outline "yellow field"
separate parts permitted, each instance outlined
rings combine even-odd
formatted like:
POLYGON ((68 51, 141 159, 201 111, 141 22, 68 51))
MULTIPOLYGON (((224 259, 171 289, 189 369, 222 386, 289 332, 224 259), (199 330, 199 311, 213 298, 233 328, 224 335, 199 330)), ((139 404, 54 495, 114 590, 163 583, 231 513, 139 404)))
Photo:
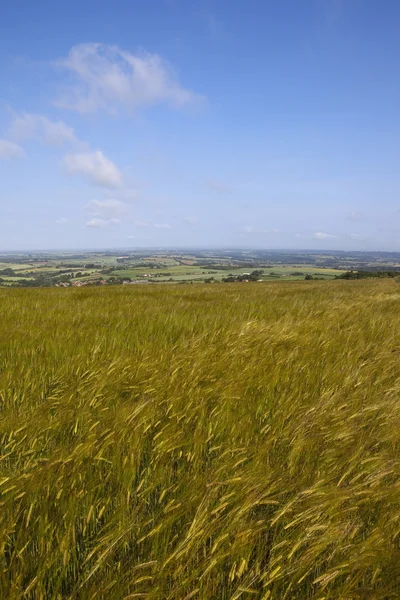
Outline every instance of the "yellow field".
POLYGON ((169 600, 268 600, 382 600, 400 596, 400 286, 393 280, 178 286, 125 286, 78 289, 0 289, 0 597, 5 599, 56 600, 130 599, 169 600))

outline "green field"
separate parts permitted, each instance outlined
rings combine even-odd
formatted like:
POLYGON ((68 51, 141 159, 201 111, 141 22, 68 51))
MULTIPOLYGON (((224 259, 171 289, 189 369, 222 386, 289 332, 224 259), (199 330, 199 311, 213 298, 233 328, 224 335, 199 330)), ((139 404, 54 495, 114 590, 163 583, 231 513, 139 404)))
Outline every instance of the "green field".
MULTIPOLYGON (((253 268, 238 268, 232 267, 225 270, 208 269, 205 267, 199 267, 195 265, 174 265, 160 269, 155 269, 138 267, 134 268, 127 268, 113 271, 112 275, 118 277, 141 278, 145 275, 153 275, 148 278, 156 282, 161 281, 166 281, 171 277, 176 281, 191 281, 204 282, 205 278, 213 277, 216 281, 220 281, 225 278, 230 274, 236 276, 251 272, 253 268), (162 278, 157 274, 167 272, 171 274, 162 278)), ((314 276, 326 279, 331 279, 343 272, 337 269, 319 268, 312 265, 292 266, 279 266, 281 265, 263 269, 264 273, 259 278, 266 281, 281 278, 287 278, 291 280, 303 280, 306 274, 310 274, 314 276), (272 271, 276 276, 269 275, 272 271)))
POLYGON ((3 278, 3 282, 1 283, 1 287, 8 287, 12 285, 12 284, 23 280, 26 281, 31 281, 31 278, 25 278, 11 277, 5 278, 3 278))
POLYGON ((0 289, 0 597, 9 600, 129 600, 237 600, 379 600, 400 598, 400 285, 392 280, 340 281, 177 286, 123 286, 73 289, 0 289))

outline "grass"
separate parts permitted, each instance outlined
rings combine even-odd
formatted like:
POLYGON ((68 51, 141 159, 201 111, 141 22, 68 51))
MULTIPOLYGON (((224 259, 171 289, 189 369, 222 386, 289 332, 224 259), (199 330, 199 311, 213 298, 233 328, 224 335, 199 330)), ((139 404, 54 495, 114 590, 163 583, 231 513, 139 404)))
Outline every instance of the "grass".
POLYGON ((1 331, 0 344, 0 587, 2 599, 64 599, 234 600, 240 599, 275 600, 380 600, 400 597, 400 379, 400 288, 396 282, 371 280, 206 286, 124 286, 108 288, 0 290, 1 331))

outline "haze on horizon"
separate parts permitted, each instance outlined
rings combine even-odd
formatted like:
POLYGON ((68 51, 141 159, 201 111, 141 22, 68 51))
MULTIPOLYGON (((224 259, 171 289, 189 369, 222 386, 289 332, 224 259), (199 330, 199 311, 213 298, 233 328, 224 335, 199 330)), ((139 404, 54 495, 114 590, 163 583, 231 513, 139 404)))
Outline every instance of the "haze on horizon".
POLYGON ((398 76, 400 59, 400 4, 395 0, 307 0, 248 0, 205 0, 200 4, 190 0, 94 1, 59 3, 4 0, 0 16, 0 251, 62 249, 190 247, 400 251, 400 180, 398 162, 400 80, 398 76))

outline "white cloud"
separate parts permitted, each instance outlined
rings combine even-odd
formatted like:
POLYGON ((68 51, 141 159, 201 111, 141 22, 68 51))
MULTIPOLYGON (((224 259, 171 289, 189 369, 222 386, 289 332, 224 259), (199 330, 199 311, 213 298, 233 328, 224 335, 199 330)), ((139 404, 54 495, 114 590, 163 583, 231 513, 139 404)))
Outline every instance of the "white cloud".
POLYGON ((72 77, 73 83, 63 96, 56 101, 57 105, 84 113, 105 110, 112 113, 122 107, 134 112, 138 107, 164 103, 178 108, 204 100, 201 96, 183 87, 179 82, 170 64, 158 55, 149 53, 133 54, 118 47, 94 43, 74 45, 66 58, 58 61, 57 65, 67 70, 72 77))
POLYGON ((127 206, 125 203, 118 200, 90 200, 85 207, 88 212, 92 217, 86 224, 86 227, 101 229, 115 225, 119 225, 122 220, 118 218, 127 212, 127 206))
POLYGON ((147 228, 151 226, 151 225, 148 221, 136 220, 135 223, 136 226, 142 228, 147 228))
POLYGON ((165 223, 160 223, 162 224, 155 223, 154 226, 154 228, 159 229, 171 229, 171 226, 169 224, 165 223))
POLYGON ((245 226, 244 229, 244 234, 250 235, 255 234, 275 234, 280 233, 280 229, 273 229, 269 230, 263 229, 254 228, 253 226, 245 226))
POLYGON ((322 240, 335 238, 338 236, 322 232, 317 232, 313 234, 313 236, 315 239, 322 240))
POLYGON ((3 159, 15 157, 20 157, 24 155, 23 149, 17 144, 5 139, 0 139, 0 159, 3 159))
POLYGON ((95 217, 99 217, 103 218, 108 219, 120 216, 127 212, 127 205, 119 200, 111 199, 107 199, 103 201, 99 201, 94 199, 89 202, 86 206, 86 209, 95 217))
POLYGON ((56 224, 65 224, 69 222, 69 220, 68 219, 64 217, 60 217, 60 218, 56 220, 56 224))
POLYGON ((119 217, 126 213, 127 209, 127 205, 120 201, 112 199, 107 199, 103 201, 99 201, 94 199, 89 202, 85 207, 92 217, 86 224, 86 227, 95 228, 103 228, 118 225, 122 222, 119 217))
POLYGON ((14 139, 21 141, 35 136, 45 143, 52 146, 59 146, 65 143, 74 143, 78 142, 73 129, 61 121, 54 122, 44 116, 27 113, 24 113, 15 117, 8 134, 14 139))
POLYGON ((78 174, 92 183, 109 188, 117 188, 122 186, 122 176, 119 170, 114 163, 107 158, 101 151, 97 150, 98 151, 67 155, 64 159, 68 174, 78 174))
POLYGON ((351 233, 350 235, 351 239, 359 241, 363 241, 364 239, 365 238, 361 235, 356 233, 351 233))
POLYGON ((93 218, 94 219, 90 219, 86 224, 86 227, 93 228, 105 228, 111 226, 120 224, 120 219, 114 218, 109 219, 93 218))

